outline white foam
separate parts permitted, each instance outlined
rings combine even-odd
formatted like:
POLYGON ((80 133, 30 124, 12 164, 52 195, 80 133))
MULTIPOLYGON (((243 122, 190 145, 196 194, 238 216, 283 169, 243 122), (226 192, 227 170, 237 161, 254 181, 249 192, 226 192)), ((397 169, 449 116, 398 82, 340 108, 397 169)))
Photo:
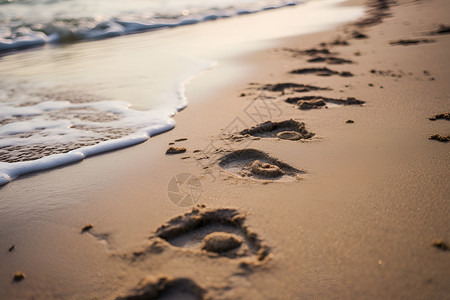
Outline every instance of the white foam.
POLYGON ((140 21, 132 21, 118 20, 117 23, 121 25, 125 28, 126 33, 134 33, 142 31, 146 31, 165 28, 169 27, 167 23, 156 23, 140 21))
POLYGON ((23 28, 19 31, 17 31, 15 36, 10 38, 0 37, 0 51, 5 51, 10 50, 30 47, 42 45, 46 44, 48 42, 48 38, 45 34, 41 32, 33 31, 27 28, 23 28))
MULTIPOLYGON (((2 91, 0 105, 0 118, 11 122, 0 126, 0 156, 3 147, 9 147, 6 151, 15 158, 25 154, 28 155, 38 147, 37 151, 58 148, 59 152, 64 151, 64 145, 74 146, 80 144, 78 148, 67 152, 49 155, 38 159, 14 162, 0 162, 0 185, 6 184, 17 177, 28 173, 40 171, 73 163, 94 155, 138 144, 144 142, 153 136, 174 128, 175 122, 172 118, 175 113, 185 108, 188 103, 185 94, 185 86, 190 79, 214 65, 210 62, 195 60, 197 68, 190 69, 193 74, 179 84, 179 88, 175 95, 176 99, 165 101, 166 105, 150 110, 138 110, 131 108, 131 104, 125 101, 113 100, 93 101, 77 103, 77 102, 51 100, 38 102, 39 97, 34 95, 36 90, 42 90, 42 85, 24 84, 16 86, 13 93, 8 93, 0 86, 2 91), (84 142, 91 145, 82 146, 84 142), (30 99, 36 102, 29 103, 30 99)), ((43 93, 44 98, 52 97, 53 93, 47 94, 43 93)), ((8 82, 5 86, 10 86, 12 82, 8 82)))
POLYGON ((97 39, 114 37, 122 35, 126 33, 125 28, 121 25, 117 23, 110 21, 108 22, 102 22, 97 25, 91 30, 87 31, 83 34, 82 34, 85 39, 97 39))
MULTIPOLYGON (((130 128, 137 127, 137 132, 124 137, 100 142, 94 145, 82 147, 65 153, 55 154, 38 159, 29 161, 10 163, 0 162, 0 185, 4 184, 21 175, 33 172, 40 171, 76 162, 88 157, 102 153, 134 145, 145 141, 152 136, 170 130, 175 126, 175 121, 167 114, 162 116, 161 112, 151 111, 137 111, 125 107, 121 112, 123 119, 107 123, 112 128, 116 128, 126 126, 130 128)), ((19 146, 26 147, 30 145, 54 145, 72 143, 80 139, 85 139, 91 137, 94 141, 98 138, 102 138, 102 134, 71 128, 76 122, 73 120, 59 120, 53 121, 41 116, 32 120, 7 124, 0 128, 0 135, 2 138, 0 141, 0 147, 9 146, 19 146), (32 132, 38 128, 40 131, 27 138, 5 138, 5 136, 14 134, 32 132)), ((87 106, 94 107, 104 106, 108 108, 112 106, 108 103, 96 104, 87 106)), ((94 125, 95 122, 79 122, 81 123, 94 125)), ((121 110, 117 106, 113 111, 117 112, 121 110)))

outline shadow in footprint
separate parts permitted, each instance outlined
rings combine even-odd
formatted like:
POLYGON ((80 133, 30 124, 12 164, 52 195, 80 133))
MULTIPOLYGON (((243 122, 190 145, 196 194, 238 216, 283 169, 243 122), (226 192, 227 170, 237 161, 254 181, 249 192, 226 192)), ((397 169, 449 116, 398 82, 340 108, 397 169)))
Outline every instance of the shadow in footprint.
POLYGON ((398 40, 389 42, 389 44, 394 46, 397 45, 407 46, 414 45, 429 43, 434 43, 435 41, 436 40, 428 39, 402 39, 398 40))
POLYGON ((429 118, 429 120, 433 121, 441 119, 448 120, 450 121, 450 112, 445 112, 447 113, 437 114, 429 118))
POLYGON ((372 26, 378 24, 382 22, 385 17, 391 16, 389 11, 392 6, 396 4, 396 0, 378 0, 376 1, 369 1, 367 5, 368 9, 366 12, 366 16, 355 23, 356 27, 367 27, 372 26))
POLYGON ((298 109, 306 110, 313 109, 318 109, 326 106, 327 103, 330 103, 340 105, 361 105, 366 102, 352 97, 348 97, 347 99, 341 99, 329 98, 321 96, 305 96, 303 97, 292 97, 285 100, 288 103, 295 104, 298 109))
POLYGON ((157 244, 161 239, 178 248, 195 252, 206 253, 213 257, 222 256, 231 258, 246 257, 255 257, 257 261, 263 261, 269 253, 269 248, 262 243, 257 234, 253 232, 244 224, 246 217, 234 209, 223 208, 221 209, 209 209, 202 207, 198 207, 183 215, 174 218, 170 220, 165 224, 158 228, 150 239, 154 239, 157 244))
POLYGON ((437 133, 432 135, 428 138, 431 140, 435 140, 437 141, 446 143, 450 141, 450 135, 445 136, 443 135, 437 134, 437 133))
POLYGON ((440 24, 438 28, 435 30, 429 33, 431 35, 435 35, 450 34, 450 26, 448 25, 440 24))
POLYGON ((350 77, 355 76, 350 72, 346 71, 340 72, 328 69, 329 68, 304 68, 300 69, 297 69, 290 72, 292 74, 298 74, 302 75, 313 74, 319 76, 327 76, 338 75, 344 77, 350 77))
POLYGON ((294 83, 279 83, 275 84, 268 84, 262 87, 263 90, 265 90, 273 92, 282 92, 282 94, 284 94, 286 89, 287 90, 291 90, 295 92, 305 92, 321 90, 330 90, 330 88, 325 88, 311 85, 307 85, 294 83))
POLYGON ((348 41, 340 37, 337 38, 331 42, 330 41, 329 45, 336 46, 347 46, 349 45, 348 41))
POLYGON ((340 64, 352 64, 353 62, 353 61, 336 57, 332 56, 316 56, 318 57, 314 57, 308 60, 309 63, 324 63, 337 65, 340 64))
POLYGON ((448 244, 444 241, 439 239, 439 240, 434 241, 432 244, 432 246, 439 250, 444 252, 449 251, 450 251, 450 248, 448 244))
POLYGON ((367 39, 368 37, 368 35, 364 33, 357 31, 353 31, 351 36, 353 37, 351 38, 358 39, 367 39))
POLYGON ((310 48, 312 49, 300 50, 292 50, 290 51, 295 51, 295 53, 303 55, 314 56, 321 54, 324 55, 330 55, 331 53, 329 49, 325 48, 310 48))
POLYGON ((305 123, 296 121, 291 119, 286 121, 276 122, 268 121, 266 122, 241 131, 240 134, 243 135, 249 134, 249 135, 258 137, 267 138, 277 138, 289 140, 295 140, 308 139, 312 138, 315 134, 311 132, 307 131, 305 123))
POLYGON ((243 178, 249 178, 261 180, 293 180, 299 177, 297 175, 307 173, 303 170, 299 170, 287 164, 276 159, 261 151, 253 149, 243 149, 234 151, 226 155, 220 159, 219 166, 226 171, 243 178))
POLYGON ((203 300, 206 291, 200 287, 192 280, 188 278, 176 278, 174 279, 166 277, 155 277, 149 276, 142 279, 134 289, 126 296, 115 298, 118 300, 176 300, 180 299, 187 300, 203 300))

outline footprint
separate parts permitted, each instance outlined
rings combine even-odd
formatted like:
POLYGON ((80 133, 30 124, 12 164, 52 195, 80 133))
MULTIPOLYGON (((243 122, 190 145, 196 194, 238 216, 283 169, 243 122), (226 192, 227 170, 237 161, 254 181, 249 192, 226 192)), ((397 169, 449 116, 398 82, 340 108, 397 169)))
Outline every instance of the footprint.
POLYGON ((432 135, 428 138, 431 140, 436 140, 440 142, 445 142, 445 143, 450 141, 450 135, 445 136, 443 135, 437 134, 437 133, 432 135))
POLYGON ((206 291, 195 283, 192 279, 186 278, 172 278, 163 276, 159 277, 147 276, 140 281, 136 287, 125 296, 116 297, 116 300, 159 300, 166 299, 203 300, 206 293, 206 291))
POLYGON ((291 119, 286 121, 276 122, 268 121, 266 122, 241 131, 240 134, 243 135, 249 134, 249 135, 258 137, 267 138, 275 138, 277 137, 281 139, 292 140, 308 139, 312 138, 315 134, 306 130, 305 123, 296 121, 291 119))
POLYGON ((299 74, 303 75, 308 74, 314 74, 318 76, 327 76, 338 75, 344 77, 350 77, 355 76, 350 72, 346 71, 340 72, 332 70, 329 69, 324 67, 325 68, 307 68, 297 69, 290 72, 292 74, 299 74))
POLYGON ((368 11, 366 12, 366 16, 355 23, 356 27, 369 27, 378 24, 382 22, 384 18, 388 17, 390 15, 389 11, 391 7, 396 4, 396 1, 390 0, 379 0, 377 1, 372 1, 368 3, 368 11))
POLYGON ((329 43, 329 45, 338 46, 347 46, 349 45, 348 41, 340 37, 337 38, 333 41, 329 43))
POLYGON ((341 64, 352 64, 353 62, 353 61, 345 59, 332 56, 317 56, 308 60, 309 63, 319 63, 336 64, 334 65, 341 64))
POLYGON ((446 34, 450 34, 450 26, 448 25, 441 24, 438 26, 440 27, 435 30, 429 33, 431 35, 437 35, 446 34))
POLYGON ((320 54, 324 55, 328 55, 332 54, 329 49, 328 49, 324 47, 320 48, 312 48, 304 50, 302 50, 291 48, 283 48, 283 50, 289 52, 293 53, 294 57, 302 55, 313 56, 319 55, 320 54))
POLYGON ((305 96, 303 97, 295 97, 287 98, 284 102, 295 104, 298 109, 306 110, 313 109, 318 109, 326 106, 327 103, 331 103, 341 105, 361 105, 366 102, 352 97, 348 97, 347 99, 341 99, 329 98, 321 96, 305 96))
POLYGON ((371 69, 370 72, 372 74, 380 76, 394 77, 398 78, 402 78, 406 73, 400 70, 398 73, 396 73, 392 70, 388 69, 389 70, 381 70, 371 69))
POLYGON ((281 92, 284 94, 285 90, 291 90, 295 92, 305 92, 321 90, 330 90, 330 88, 325 88, 311 85, 307 85, 294 83, 278 83, 276 84, 268 84, 262 87, 263 90, 267 90, 273 92, 281 92))
POLYGON ((359 31, 355 31, 357 30, 353 31, 351 36, 353 37, 351 38, 358 39, 367 39, 368 37, 368 35, 359 31))
POLYGON ((450 120, 450 112, 446 112, 446 113, 437 114, 429 118, 429 120, 434 121, 439 119, 450 120))
POLYGON ((435 41, 436 40, 428 39, 402 39, 398 40, 389 42, 389 44, 394 46, 397 45, 407 46, 414 45, 422 44, 427 43, 434 43, 435 41))
POLYGON ((257 234, 253 232, 244 224, 245 220, 245 216, 234 209, 223 208, 219 209, 208 209, 203 206, 193 209, 189 212, 170 220, 157 229, 151 239, 157 244, 164 240, 174 247, 185 250, 200 253, 206 253, 213 256, 221 256, 230 258, 251 257, 256 258, 256 261, 262 261, 269 255, 269 248, 262 243, 257 234))
POLYGON ((287 164, 276 159, 261 151, 253 149, 243 149, 234 151, 224 156, 220 159, 219 166, 228 172, 243 178, 251 178, 261 180, 295 180, 299 174, 303 174, 307 172, 297 169, 287 164))

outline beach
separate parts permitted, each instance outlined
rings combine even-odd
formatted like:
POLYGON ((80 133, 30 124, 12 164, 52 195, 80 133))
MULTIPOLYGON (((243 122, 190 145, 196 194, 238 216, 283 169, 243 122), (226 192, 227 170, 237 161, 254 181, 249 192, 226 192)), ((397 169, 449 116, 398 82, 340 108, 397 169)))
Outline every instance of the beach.
POLYGON ((448 50, 450 37, 440 24, 448 25, 449 3, 443 0, 405 1, 348 1, 343 6, 364 5, 365 15, 351 22, 323 31, 281 38, 236 55, 223 55, 219 65, 192 78, 184 89, 188 106, 173 116, 177 126, 134 146, 91 157, 73 164, 22 176, 0 187, 0 231, 1 243, 0 294, 6 299, 139 299, 233 299, 443 299, 450 291, 448 278, 450 274, 449 183, 448 118, 450 90, 447 84, 450 78, 448 50), (228 248, 222 251, 215 249, 214 239, 226 238, 220 232, 228 232, 228 248), (171 146, 180 154, 165 154, 171 146))

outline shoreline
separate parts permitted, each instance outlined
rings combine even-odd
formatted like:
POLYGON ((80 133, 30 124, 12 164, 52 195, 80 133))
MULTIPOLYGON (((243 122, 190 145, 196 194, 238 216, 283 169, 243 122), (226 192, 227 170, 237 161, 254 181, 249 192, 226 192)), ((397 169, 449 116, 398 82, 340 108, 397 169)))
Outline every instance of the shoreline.
POLYGON ((43 298, 70 297, 111 298, 129 293, 144 276, 151 275, 172 282, 177 278, 189 278, 215 299, 278 299, 282 290, 284 298, 355 298, 378 299, 382 297, 419 299, 440 297, 449 293, 446 283, 450 263, 448 254, 431 245, 438 239, 449 242, 447 195, 449 191, 447 144, 428 140, 428 134, 448 132, 447 120, 430 121, 427 117, 448 111, 448 61, 441 62, 449 43, 448 36, 424 36, 444 20, 449 5, 437 0, 428 3, 411 3, 403 1, 392 8, 393 15, 380 24, 366 29, 369 39, 349 40, 350 46, 327 46, 338 57, 355 62, 341 65, 307 63, 310 57, 281 49, 305 50, 333 40, 349 27, 284 40, 276 50, 263 50, 241 58, 243 64, 250 65, 252 74, 244 81, 228 87, 217 83, 237 70, 224 66, 190 82, 186 92, 188 99, 194 99, 182 113, 175 116, 178 127, 143 144, 89 160, 89 168, 83 163, 22 179, 0 189, 6 200, 6 207, 13 204, 15 198, 22 198, 26 207, 5 215, 0 229, 7 245, 16 244, 13 252, 0 254, 4 269, 0 273, 0 291, 13 299, 39 294, 43 298), (245 214, 245 223, 271 251, 263 263, 223 257, 214 257, 164 244, 161 252, 143 251, 143 257, 130 261, 129 256, 148 246, 147 238, 158 228, 173 217, 187 213, 190 208, 175 206, 167 196, 168 184, 177 173, 190 173, 199 178, 203 193, 196 204, 204 204, 210 209, 233 208, 245 214), (231 143, 220 135, 237 117, 248 127, 258 124, 246 114, 248 106, 259 97, 273 102, 282 112, 269 118, 273 122, 294 119, 305 123, 308 130, 315 133, 315 137, 303 142, 265 138, 254 140, 246 147, 259 150, 298 169, 307 170, 296 182, 262 182, 240 178, 223 172, 213 159, 205 172, 198 163, 202 150, 213 144, 215 149, 227 150, 231 143), (362 106, 328 104, 329 108, 302 110, 284 102, 285 98, 315 95, 336 99, 352 97, 366 101, 362 106), (283 93, 257 89, 269 84, 293 83, 332 89, 302 93, 288 90, 283 93), (340 72, 352 72, 353 77, 288 74, 291 70, 317 66, 340 72), (390 46, 390 40, 433 38, 435 42, 409 46, 390 46), (173 156, 164 155, 169 143, 181 138, 189 139, 174 144, 188 149, 187 153, 173 156), (22 282, 10 284, 11 274, 20 270, 28 276, 22 282), (79 234, 85 224, 94 224, 87 234, 79 234), (214 89, 215 101, 207 101, 211 94, 204 86, 214 89), (435 19, 423 18, 421 23, 414 22, 421 13, 435 19), (75 175, 83 177, 82 183, 69 180, 75 175), (53 198, 41 199, 53 189, 53 198), (52 257, 65 257, 61 262, 54 261, 52 257))
POLYGON ((358 9, 349 8, 344 10, 335 5, 342 0, 309 2, 302 6, 282 11, 265 12, 242 18, 171 31, 151 33, 64 47, 19 54, 4 59, 1 63, 5 82, 3 86, 5 102, 1 108, 6 110, 2 136, 5 140, 0 156, 5 163, 0 163, 0 184, 5 184, 21 175, 79 161, 92 155, 143 142, 153 135, 170 129, 174 127, 173 115, 187 105, 184 93, 186 79, 198 76, 215 65, 214 61, 231 60, 236 56, 269 46, 271 37, 313 31, 353 17, 358 14, 358 9), (31 127, 28 131, 37 131, 24 139, 9 122, 15 115, 24 118, 25 126, 31 127), (294 21, 298 29, 290 29, 286 26, 278 25, 268 31, 250 29, 252 23, 263 24, 267 21, 277 23, 294 21), (297 13, 317 14, 315 21, 308 19, 295 22, 297 13), (331 22, 325 17, 334 11, 350 14, 331 22), (210 45, 209 40, 215 38, 218 32, 223 35, 217 45, 210 45), (231 34, 228 29, 238 26, 245 27, 237 34, 231 34), (45 103, 36 104, 23 99, 34 99, 35 95, 45 103), (129 66, 132 75, 116 74, 118 69, 128 70, 129 66), (115 51, 105 57, 103 52, 112 47, 115 51), (53 57, 67 57, 62 66, 60 60, 53 57), (59 82, 69 82, 64 87, 58 86, 59 82), (89 123, 91 119, 99 119, 98 123, 89 123), (145 68, 140 65, 148 65, 152 72, 145 68), (152 73, 161 75, 156 79, 152 73), (175 49, 185 49, 181 53, 175 49), (72 125, 67 127, 66 120, 72 125), (58 154, 53 157, 49 154, 58 154))

